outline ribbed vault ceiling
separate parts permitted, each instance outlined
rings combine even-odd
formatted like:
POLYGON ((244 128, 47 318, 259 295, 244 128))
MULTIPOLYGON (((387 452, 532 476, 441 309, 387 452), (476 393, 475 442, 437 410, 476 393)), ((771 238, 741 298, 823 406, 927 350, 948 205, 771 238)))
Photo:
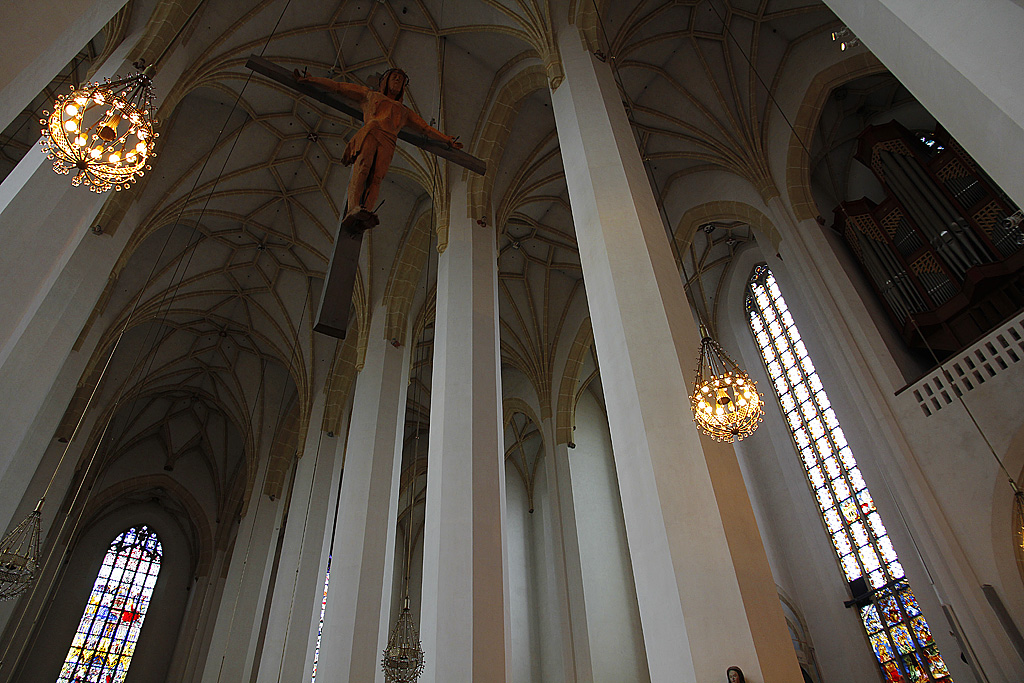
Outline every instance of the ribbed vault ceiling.
MULTIPOLYGON (((204 396, 231 420, 248 449, 260 444, 251 420, 258 381, 238 374, 287 368, 291 394, 308 406, 314 392, 314 358, 335 357, 335 342, 309 331, 349 174, 339 163, 344 145, 355 129, 349 118, 252 74, 243 65, 252 52, 285 66, 366 83, 392 65, 411 74, 405 102, 443 131, 461 136, 469 151, 488 157, 492 170, 481 186, 489 204, 476 209, 499 234, 502 359, 528 377, 541 396, 541 419, 550 414, 557 345, 571 342, 585 308, 585 295, 548 87, 561 79, 552 27, 580 10, 617 71, 642 150, 667 203, 689 175, 713 168, 731 172, 768 191, 767 130, 773 107, 769 94, 795 45, 834 26, 836 19, 818 0, 644 0, 600 3, 600 21, 594 20, 594 0, 329 0, 325 2, 206 0, 170 61, 184 73, 172 83, 156 77, 163 105, 161 151, 130 215, 137 226, 99 310, 107 351, 130 313, 160 333, 135 337, 129 350, 158 356, 166 405, 149 426, 133 424, 134 433, 156 432, 184 396, 204 396), (488 147, 485 139, 496 121, 504 127, 504 145, 488 147), (496 104, 511 105, 512 115, 498 116, 496 104)), ((381 224, 368 239, 371 256, 362 271, 362 320, 372 302, 381 300, 412 231, 445 219, 430 201, 460 179, 461 169, 438 169, 432 156, 402 142, 382 192, 381 224)), ((428 291, 420 281, 411 314, 419 319, 414 387, 410 421, 423 418, 428 404, 430 327, 420 309, 428 291)), ((690 257, 716 263, 734 248, 726 233, 747 241, 750 230, 732 224, 690 257)), ((151 3, 137 2, 136 12, 152 12, 151 3)))

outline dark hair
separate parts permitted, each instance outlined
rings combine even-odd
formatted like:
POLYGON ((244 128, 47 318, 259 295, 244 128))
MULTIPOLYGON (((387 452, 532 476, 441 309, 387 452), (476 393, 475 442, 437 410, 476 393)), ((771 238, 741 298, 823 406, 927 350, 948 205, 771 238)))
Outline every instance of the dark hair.
POLYGON ((379 80, 378 89, 381 93, 385 93, 385 89, 389 78, 391 74, 397 72, 403 76, 403 84, 395 99, 400 102, 403 100, 405 87, 406 87, 409 81, 408 75, 401 68, 390 68, 382 74, 379 80))
POLYGON ((737 666, 731 666, 727 668, 727 681, 729 672, 735 671, 739 676, 739 683, 745 683, 745 678, 743 673, 741 669, 737 666))

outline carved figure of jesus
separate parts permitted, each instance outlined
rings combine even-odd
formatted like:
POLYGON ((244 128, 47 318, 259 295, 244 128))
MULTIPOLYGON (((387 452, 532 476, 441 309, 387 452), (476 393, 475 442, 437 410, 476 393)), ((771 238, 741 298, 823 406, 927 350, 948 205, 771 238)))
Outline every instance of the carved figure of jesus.
POLYGON ((408 77, 402 69, 393 68, 383 73, 377 91, 361 85, 324 78, 295 75, 300 82, 313 84, 327 91, 337 93, 359 104, 363 113, 364 124, 347 144, 341 161, 345 166, 354 165, 348 188, 348 208, 346 218, 354 218, 366 227, 376 226, 376 218, 372 215, 383 179, 392 161, 399 131, 407 127, 429 139, 439 141, 459 150, 463 146, 453 137, 440 132, 428 124, 417 114, 402 103, 408 77))

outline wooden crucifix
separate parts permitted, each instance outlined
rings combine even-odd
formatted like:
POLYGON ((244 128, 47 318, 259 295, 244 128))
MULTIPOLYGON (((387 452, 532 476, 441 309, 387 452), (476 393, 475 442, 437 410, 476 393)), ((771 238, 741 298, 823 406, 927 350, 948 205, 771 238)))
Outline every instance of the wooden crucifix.
POLYGON ((380 222, 373 210, 384 177, 389 167, 399 138, 481 175, 486 172, 485 162, 462 151, 456 139, 435 129, 402 103, 407 77, 401 69, 389 69, 381 78, 377 91, 361 85, 299 75, 252 54, 246 65, 250 69, 278 83, 364 122, 363 126, 347 144, 342 159, 343 165, 354 165, 348 191, 347 206, 342 215, 322 292, 314 328, 317 332, 343 339, 350 314, 352 295, 363 233, 380 222))

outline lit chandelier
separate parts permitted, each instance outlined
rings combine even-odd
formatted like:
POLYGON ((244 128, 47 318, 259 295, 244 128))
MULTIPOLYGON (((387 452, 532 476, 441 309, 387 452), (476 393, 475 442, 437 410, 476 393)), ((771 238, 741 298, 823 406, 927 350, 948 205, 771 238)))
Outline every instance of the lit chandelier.
POLYGON ((718 441, 730 442, 736 439, 741 440, 755 431, 763 415, 763 402, 755 383, 725 352, 719 343, 706 333, 702 325, 703 336, 697 361, 697 371, 691 405, 695 421, 705 434, 718 441))
POLYGON ((43 501, 40 500, 34 511, 0 542, 0 601, 12 599, 24 592, 34 581, 38 565, 40 538, 40 516, 43 501))
POLYGON ((411 683, 416 682, 424 667, 424 653, 421 647, 419 637, 411 615, 408 596, 406 596, 402 612, 390 636, 382 658, 382 667, 385 679, 389 683, 411 683))
POLYGON ((151 168, 147 162, 156 155, 153 150, 156 134, 151 78, 143 71, 121 79, 86 84, 58 97, 52 113, 44 112, 41 144, 57 174, 68 174, 74 169, 73 185, 85 184, 94 192, 125 189, 151 168))

